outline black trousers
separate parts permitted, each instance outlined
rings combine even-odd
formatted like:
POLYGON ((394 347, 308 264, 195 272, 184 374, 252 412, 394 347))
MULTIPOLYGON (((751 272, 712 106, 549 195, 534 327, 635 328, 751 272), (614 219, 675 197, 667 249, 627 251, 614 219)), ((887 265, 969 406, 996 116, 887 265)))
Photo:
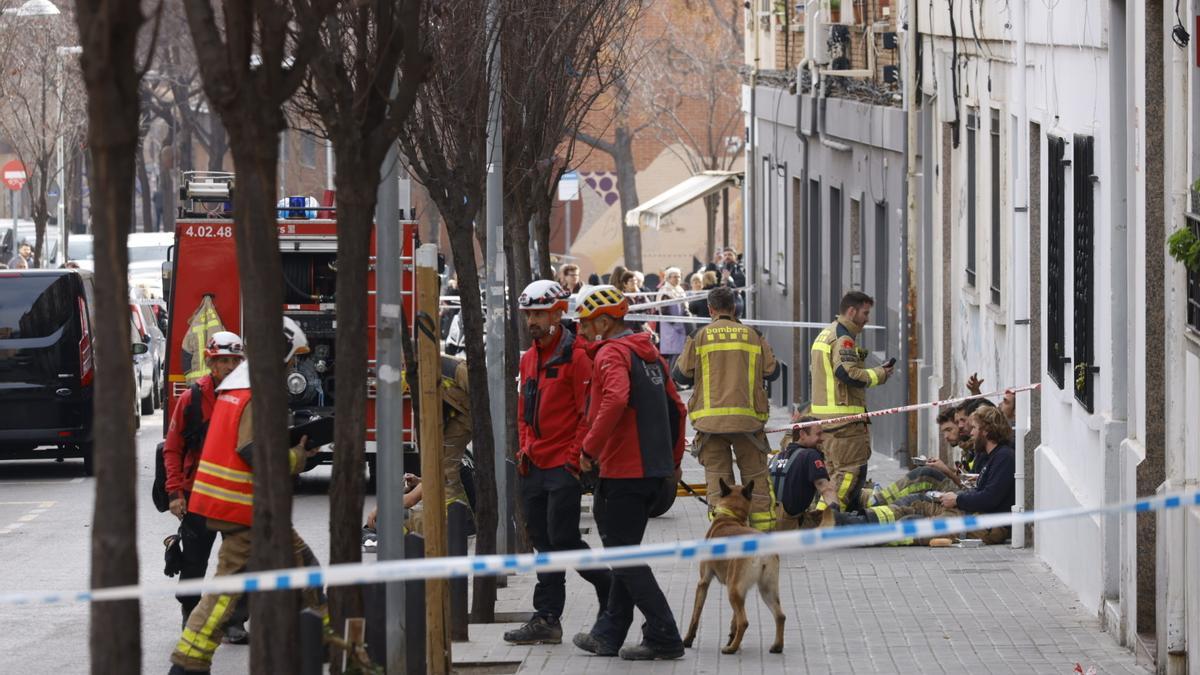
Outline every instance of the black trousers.
MULTIPOLYGON (((592 635, 607 646, 618 647, 623 644, 633 621, 633 612, 635 605, 645 618, 642 628, 644 643, 666 649, 682 648, 682 641, 671 609, 649 566, 639 565, 613 569, 614 579, 606 610, 592 630, 592 635)), ((640 544, 645 533, 650 511, 662 482, 662 478, 620 479, 602 479, 596 492, 594 508, 604 546, 611 547, 640 544)))
MULTIPOLYGON (((571 550, 588 548, 579 531, 582 488, 578 480, 562 467, 545 470, 530 465, 529 474, 521 479, 521 489, 528 536, 535 549, 540 552, 571 550)), ((566 597, 564 572, 539 572, 533 598, 535 614, 551 621, 557 621, 563 613, 566 597)), ((600 610, 604 610, 612 582, 612 574, 606 570, 579 570, 579 575, 595 587, 600 610)))
MULTIPOLYGON (((180 580, 199 578, 205 577, 209 560, 216 537, 218 533, 208 528, 206 517, 187 512, 181 522, 179 529, 183 561, 181 567, 180 580)), ((177 600, 181 603, 182 614, 185 620, 200 601, 201 596, 177 594, 177 600)), ((247 594, 242 595, 237 608, 228 623, 243 623, 248 617, 247 594)))

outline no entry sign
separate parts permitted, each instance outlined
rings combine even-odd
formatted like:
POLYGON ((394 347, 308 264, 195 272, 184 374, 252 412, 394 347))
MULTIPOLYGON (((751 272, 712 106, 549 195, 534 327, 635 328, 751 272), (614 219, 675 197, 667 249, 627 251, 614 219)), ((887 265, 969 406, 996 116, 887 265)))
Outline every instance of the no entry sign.
POLYGON ((0 171, 5 186, 14 191, 18 191, 22 189, 27 179, 27 175, 24 165, 18 160, 11 160, 4 165, 0 171))

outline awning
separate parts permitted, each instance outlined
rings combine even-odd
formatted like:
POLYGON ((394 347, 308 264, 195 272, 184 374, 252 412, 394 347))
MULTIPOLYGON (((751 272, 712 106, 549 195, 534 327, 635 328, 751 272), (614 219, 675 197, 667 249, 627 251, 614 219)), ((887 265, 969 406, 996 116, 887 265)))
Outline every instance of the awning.
POLYGON ((625 217, 625 225, 629 227, 644 226, 659 229, 661 222, 673 212, 696 200, 700 199, 728 187, 739 187, 743 178, 743 172, 727 171, 707 171, 690 177, 681 183, 628 211, 625 217))

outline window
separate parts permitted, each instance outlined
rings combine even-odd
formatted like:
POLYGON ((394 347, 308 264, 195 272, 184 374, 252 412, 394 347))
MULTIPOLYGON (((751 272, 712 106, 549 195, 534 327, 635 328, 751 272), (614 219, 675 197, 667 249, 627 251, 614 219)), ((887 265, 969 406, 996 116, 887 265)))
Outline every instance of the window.
POLYGON ((830 259, 829 270, 830 316, 835 315, 838 311, 840 300, 843 293, 842 246, 842 234, 843 234, 841 189, 836 187, 830 187, 829 193, 830 205, 830 246, 829 251, 830 259))
POLYGON ((1001 303, 1001 191, 1000 114, 998 110, 992 108, 990 133, 991 149, 990 155, 991 173, 990 199, 991 203, 991 271, 989 280, 991 303, 998 307, 1001 303))
POLYGON ((1094 363, 1093 335, 1094 315, 1094 244, 1093 138, 1089 136, 1075 136, 1073 170, 1074 232, 1074 270, 1073 381, 1075 397, 1089 413, 1093 411, 1094 386, 1094 375, 1099 369, 1094 363))
MULTIPOLYGON (((1192 330, 1200 332, 1200 272, 1186 271, 1187 280, 1186 289, 1186 314, 1187 324, 1192 330)), ((1188 214, 1187 225, 1191 230, 1193 234, 1200 235, 1200 217, 1188 214)))
POLYGON ((969 286, 976 287, 976 228, 977 166, 976 168, 977 151, 978 111, 974 108, 968 108, 967 117, 967 182, 966 209, 967 213, 966 234, 966 281, 969 286))
POLYGON ((1063 365, 1068 361, 1065 355, 1065 229, 1065 166, 1063 162, 1066 143, 1061 137, 1048 136, 1046 165, 1048 202, 1047 207, 1047 368, 1050 377, 1062 390, 1064 383, 1063 365))
POLYGON ((775 174, 774 194, 775 202, 775 215, 772 225, 773 232, 772 237, 773 245, 769 252, 773 259, 773 268, 775 272, 775 281, 781 290, 786 291, 787 281, 787 261, 789 257, 787 247, 787 183, 788 167, 787 162, 782 162, 776 165, 775 174))
POLYGON ((300 134, 301 141, 300 158, 302 165, 312 168, 316 166, 317 148, 317 144, 315 136, 309 133, 301 131, 300 134))
MULTIPOLYGON (((822 249, 822 185, 818 179, 810 179, 808 183, 807 198, 807 219, 804 225, 804 233, 803 244, 806 248, 806 254, 798 258, 804 267, 805 289, 804 316, 803 320, 809 322, 822 322, 830 320, 821 310, 822 263, 820 253, 822 249)), ((811 385, 810 378, 801 376, 799 380, 801 388, 800 400, 807 400, 811 398, 811 385)), ((805 329, 802 333, 804 346, 810 345, 820 331, 814 329, 805 329)), ((805 348, 801 350, 803 360, 801 368, 804 373, 809 373, 809 349, 805 348)))
POLYGON ((759 255, 762 273, 770 275, 772 267, 771 262, 773 256, 772 235, 773 226, 772 219, 772 195, 771 188, 773 180, 772 176, 773 172, 771 156, 763 157, 761 180, 761 192, 762 196, 761 211, 763 216, 762 239, 761 251, 759 255))
POLYGON ((876 351, 887 352, 887 342, 889 310, 889 283, 890 279, 889 262, 890 255, 888 221, 888 203, 884 201, 875 204, 875 283, 874 292, 875 306, 873 323, 883 326, 884 330, 876 331, 876 351))

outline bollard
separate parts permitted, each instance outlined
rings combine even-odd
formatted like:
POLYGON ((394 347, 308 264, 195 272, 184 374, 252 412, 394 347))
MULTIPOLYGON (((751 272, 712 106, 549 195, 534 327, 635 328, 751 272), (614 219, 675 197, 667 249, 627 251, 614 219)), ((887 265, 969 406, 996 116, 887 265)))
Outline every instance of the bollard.
MULTIPOLYGON (((426 611, 424 602, 414 601, 406 604, 407 652, 407 672, 411 674, 427 672, 426 636, 426 611)), ((410 533, 405 535, 405 559, 424 558, 424 539, 421 535, 410 533)), ((406 581, 406 598, 419 599, 425 598, 425 584, 423 580, 406 581)))
MULTIPOLYGON (((468 628, 469 624, 468 611, 468 578, 460 577, 449 580, 450 621, 450 635, 452 641, 469 641, 468 628)), ((448 519, 448 556, 465 556, 468 552, 467 541, 469 533, 473 530, 473 519, 470 509, 460 502, 456 501, 450 504, 447 511, 448 519)))
POLYGON ((322 675, 325 655, 325 647, 323 643, 323 618, 321 614, 312 608, 306 608, 300 612, 299 633, 299 647, 300 675, 322 675))
POLYGON ((375 664, 385 664, 387 655, 386 648, 386 585, 381 583, 363 585, 364 614, 367 624, 366 640, 368 654, 375 664))

